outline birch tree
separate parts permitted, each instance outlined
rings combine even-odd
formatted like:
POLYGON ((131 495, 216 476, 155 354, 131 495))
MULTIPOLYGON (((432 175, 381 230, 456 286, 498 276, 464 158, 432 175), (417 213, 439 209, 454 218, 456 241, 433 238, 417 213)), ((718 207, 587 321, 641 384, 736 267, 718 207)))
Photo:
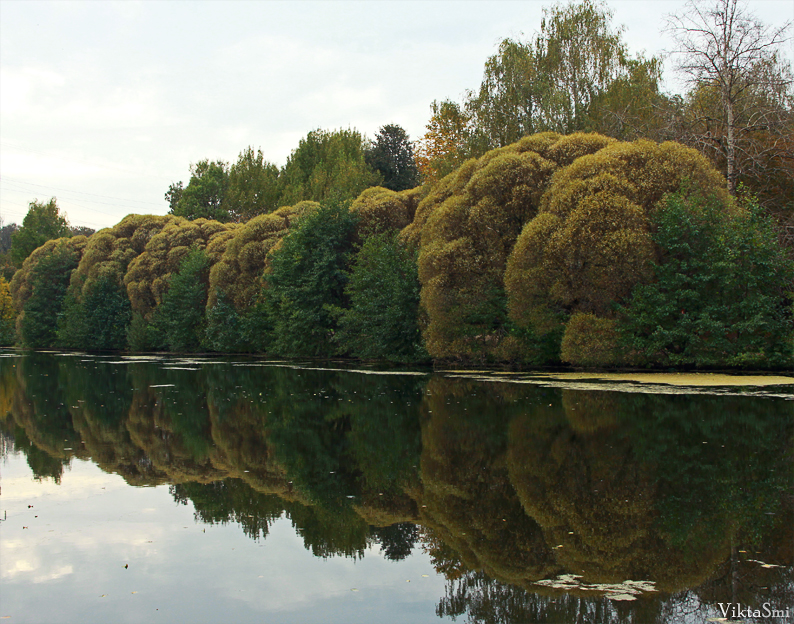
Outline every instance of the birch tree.
POLYGON ((770 116, 763 114, 744 114, 744 102, 760 90, 770 92, 789 91, 791 84, 791 75, 785 64, 780 64, 776 51, 786 40, 791 22, 775 27, 762 24, 740 0, 690 0, 682 14, 669 16, 666 29, 674 37, 676 45, 674 52, 678 59, 677 68, 686 78, 693 90, 711 88, 718 91, 725 118, 724 134, 707 133, 702 137, 724 156, 728 191, 735 194, 740 170, 737 155, 737 147, 743 135, 768 129, 770 116), (771 67, 780 67, 780 72, 763 71, 771 67))

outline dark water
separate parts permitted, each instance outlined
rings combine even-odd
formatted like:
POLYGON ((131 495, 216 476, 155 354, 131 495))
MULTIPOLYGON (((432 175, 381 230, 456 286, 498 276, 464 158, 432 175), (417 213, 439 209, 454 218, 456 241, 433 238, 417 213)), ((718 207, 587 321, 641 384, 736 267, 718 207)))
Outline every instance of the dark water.
POLYGON ((0 539, 0 615, 12 622, 635 622, 706 622, 734 604, 733 621, 794 622, 794 386, 686 389, 632 384, 558 383, 540 377, 338 369, 252 360, 147 359, 7 352, 0 360, 0 426, 3 446, 0 539), (777 609, 777 617, 746 618, 748 607, 763 616, 777 609))

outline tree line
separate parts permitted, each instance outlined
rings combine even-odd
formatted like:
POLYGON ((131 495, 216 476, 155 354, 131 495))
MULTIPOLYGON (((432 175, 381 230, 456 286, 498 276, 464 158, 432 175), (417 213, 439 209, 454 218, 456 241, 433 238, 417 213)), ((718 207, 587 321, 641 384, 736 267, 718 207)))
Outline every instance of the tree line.
MULTIPOLYGON (((784 220, 791 218, 790 169, 765 168, 762 187, 740 156, 749 140, 779 165, 792 156, 779 132, 793 124, 789 69, 770 51, 781 36, 740 15, 735 20, 760 46, 735 68, 726 93, 723 74, 694 74, 697 46, 684 20, 672 24, 690 52, 683 56, 698 81, 686 98, 676 100, 659 92, 659 59, 631 58, 604 7, 589 1, 549 9, 534 42, 505 41, 487 64, 481 89, 468 93, 464 106, 448 101, 433 104, 433 116, 414 156, 409 138, 400 126, 385 125, 371 142, 352 130, 310 132, 280 170, 248 147, 233 166, 206 160, 192 166, 189 184, 173 183, 165 195, 172 210, 164 217, 132 215, 93 236, 51 239, 28 255, 5 293, 0 282, 4 342, 36 347, 272 353, 283 356, 347 356, 408 361, 449 360, 592 366, 788 366, 794 349, 792 310, 793 274, 784 220), (732 163, 720 173, 726 151, 695 150, 684 135, 669 134, 671 116, 710 100, 714 115, 733 97, 725 147, 732 163), (737 126, 741 119, 772 106, 762 93, 778 102, 762 129, 737 126), (776 95, 764 90, 763 76, 778 79, 776 95)), ((731 9, 733 0, 717 0, 731 9)))

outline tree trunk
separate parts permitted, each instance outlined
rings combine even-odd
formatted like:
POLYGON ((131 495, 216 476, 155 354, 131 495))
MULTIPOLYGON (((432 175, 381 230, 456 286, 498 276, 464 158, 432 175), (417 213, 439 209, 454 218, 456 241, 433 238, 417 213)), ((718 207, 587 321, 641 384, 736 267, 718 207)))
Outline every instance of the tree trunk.
POLYGON ((727 170, 726 174, 728 190, 731 195, 735 195, 736 191, 736 180, 737 174, 735 160, 735 132, 734 109, 734 102, 728 97, 726 101, 727 125, 726 157, 727 165, 727 170))

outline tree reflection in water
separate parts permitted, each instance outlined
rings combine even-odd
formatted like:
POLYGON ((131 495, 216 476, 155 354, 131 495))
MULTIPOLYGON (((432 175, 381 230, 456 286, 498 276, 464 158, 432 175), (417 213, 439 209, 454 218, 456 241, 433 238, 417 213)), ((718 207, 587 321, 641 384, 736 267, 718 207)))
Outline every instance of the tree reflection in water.
POLYGON ((375 544, 387 560, 402 560, 420 545, 447 580, 447 591, 436 608, 440 617, 466 616, 472 622, 661 622, 712 617, 719 602, 794 604, 794 507, 792 463, 794 401, 755 396, 668 395, 559 389, 431 375, 380 375, 243 362, 151 362, 29 354, 0 359, 0 426, 4 438, 25 454, 36 477, 57 481, 72 457, 90 459, 134 485, 169 484, 175 502, 194 505, 196 519, 206 523, 237 523, 252 539, 266 539, 275 520, 288 517, 307 549, 319 557, 361 557, 375 544), (623 581, 652 581, 655 591, 632 591, 623 581))

